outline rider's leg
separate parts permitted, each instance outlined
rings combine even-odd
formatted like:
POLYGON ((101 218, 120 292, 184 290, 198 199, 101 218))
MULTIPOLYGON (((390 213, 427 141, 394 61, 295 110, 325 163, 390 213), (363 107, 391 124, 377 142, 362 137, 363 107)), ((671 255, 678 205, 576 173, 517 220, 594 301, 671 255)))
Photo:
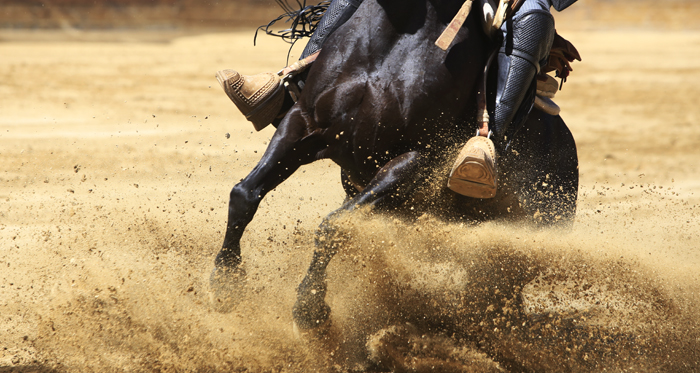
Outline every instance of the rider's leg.
POLYGON ((495 141, 502 143, 509 141, 506 136, 510 125, 516 126, 526 118, 516 118, 516 113, 522 105, 528 106, 523 110, 528 111, 532 104, 533 96, 528 94, 536 75, 547 60, 554 37, 554 19, 548 11, 538 10, 533 10, 523 14, 517 14, 513 22, 505 25, 509 30, 505 31, 513 36, 504 38, 504 43, 498 55, 497 73, 496 98, 493 114, 492 129, 495 141), (522 102, 526 98, 530 98, 530 102, 522 102), (514 118, 518 123, 513 122, 514 118))
POLYGON ((304 68, 314 60, 328 36, 349 19, 357 9, 363 0, 333 0, 324 14, 300 57, 300 62, 284 69, 279 74, 269 73, 264 73, 251 76, 244 76, 233 70, 228 69, 217 72, 217 79, 228 96, 245 116, 253 123, 256 130, 260 130, 268 125, 278 116, 283 105, 284 97, 284 88, 280 79, 288 74, 304 68))
POLYGON ((505 23, 503 27, 505 36, 497 60, 497 74, 495 107, 492 113, 491 127, 496 145, 484 132, 469 140, 462 150, 450 175, 448 186, 457 193, 476 198, 490 198, 495 196, 497 188, 496 148, 503 149, 508 140, 508 130, 514 118, 520 121, 526 119, 524 115, 516 118, 516 114, 522 106, 526 113, 532 105, 533 96, 528 93, 542 62, 546 61, 554 36, 554 19, 548 10, 536 9, 516 15, 514 19, 505 23), (527 96, 531 102, 523 102, 527 96))

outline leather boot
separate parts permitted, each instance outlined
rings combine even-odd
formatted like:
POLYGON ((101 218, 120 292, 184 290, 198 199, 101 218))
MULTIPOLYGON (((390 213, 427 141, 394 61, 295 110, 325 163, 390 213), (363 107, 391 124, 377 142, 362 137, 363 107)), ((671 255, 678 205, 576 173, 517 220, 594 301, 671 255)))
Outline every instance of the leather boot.
POLYGON ((457 160, 450 173, 448 181, 448 188, 459 194, 470 197, 477 198, 492 198, 496 195, 497 185, 496 154, 494 144, 489 138, 481 136, 475 136, 469 140, 458 155, 457 160))
POLYGON ((248 120, 252 122, 256 130, 260 131, 272 122, 278 115, 282 107, 284 100, 284 90, 281 79, 278 75, 271 73, 264 73, 251 76, 244 76, 233 70, 227 69, 216 73, 217 80, 224 90, 227 95, 244 115, 248 120))

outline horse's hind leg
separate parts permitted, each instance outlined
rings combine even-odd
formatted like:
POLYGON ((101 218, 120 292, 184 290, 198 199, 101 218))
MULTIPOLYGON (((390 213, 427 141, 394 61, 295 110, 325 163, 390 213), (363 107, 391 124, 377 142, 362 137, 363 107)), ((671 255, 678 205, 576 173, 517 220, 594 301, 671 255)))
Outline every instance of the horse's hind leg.
POLYGON ((394 159, 381 168, 373 179, 362 192, 357 193, 352 199, 348 199, 341 207, 327 216, 321 224, 317 232, 316 247, 310 266, 305 277, 297 290, 298 297, 293 309, 293 316, 296 327, 301 330, 309 330, 327 324, 330 314, 330 309, 324 300, 326 292, 325 270, 332 258, 344 242, 343 236, 334 222, 334 218, 341 213, 349 211, 362 206, 369 205, 379 208, 387 208, 402 203, 410 196, 422 174, 421 171, 424 167, 424 158, 417 152, 408 152, 394 159))
POLYGON ((229 203, 227 227, 222 248, 215 260, 215 267, 210 279, 211 285, 221 309, 225 309, 233 303, 235 296, 234 291, 240 285, 245 274, 240 266, 241 259, 240 239, 245 229, 252 219, 263 197, 287 178, 302 165, 312 162, 315 158, 316 154, 323 146, 314 136, 303 137, 304 131, 304 123, 301 116, 290 115, 288 120, 283 122, 273 137, 264 155, 252 171, 231 190, 229 203))
POLYGON ((523 128, 515 135, 512 143, 507 166, 511 171, 507 177, 513 181, 511 185, 516 186, 516 194, 520 200, 519 204, 523 211, 538 225, 568 227, 572 225, 575 215, 577 202, 579 178, 577 149, 574 138, 561 117, 548 115, 538 110, 533 110, 523 128))

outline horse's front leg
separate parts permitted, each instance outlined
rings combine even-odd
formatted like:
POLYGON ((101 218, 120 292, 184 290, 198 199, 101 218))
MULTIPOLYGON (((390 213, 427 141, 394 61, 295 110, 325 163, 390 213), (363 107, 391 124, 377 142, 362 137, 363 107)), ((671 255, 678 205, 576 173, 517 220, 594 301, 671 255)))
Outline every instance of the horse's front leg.
POLYGON ((236 302, 237 296, 236 291, 240 289, 245 279, 245 273, 240 264, 242 260, 240 242, 243 232, 254 216, 262 199, 269 192, 290 176, 302 165, 313 161, 318 151, 323 147, 317 137, 311 136, 304 137, 304 122, 300 115, 291 115, 280 126, 271 140, 265 153, 257 165, 242 181, 235 185, 230 194, 227 225, 222 248, 215 260, 215 267, 210 278, 210 282, 215 298, 215 305, 221 310, 227 310, 236 302))
POLYGON ((326 285, 326 269, 331 259, 344 243, 344 238, 339 227, 335 223, 335 218, 341 213, 351 211, 359 207, 368 205, 378 208, 386 208, 403 203, 412 193, 424 169, 425 157, 414 151, 406 153, 392 160, 380 169, 364 190, 345 202, 341 207, 330 214, 323 220, 317 232, 316 246, 310 266, 305 277, 297 290, 298 297, 293 309, 293 314, 295 326, 299 331, 303 332, 329 325, 330 307, 325 303, 326 285))

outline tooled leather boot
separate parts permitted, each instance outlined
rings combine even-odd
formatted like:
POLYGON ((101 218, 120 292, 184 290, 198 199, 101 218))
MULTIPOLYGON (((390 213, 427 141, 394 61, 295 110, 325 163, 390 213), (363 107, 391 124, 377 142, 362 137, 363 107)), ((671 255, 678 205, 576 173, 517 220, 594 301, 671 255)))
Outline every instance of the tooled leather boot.
POLYGON ((448 181, 448 188, 459 194, 475 198, 492 198, 496 195, 497 187, 496 152, 493 142, 489 138, 477 135, 469 140, 458 155, 457 160, 450 173, 448 181))
MULTIPOLYGON (((285 100, 285 89, 282 79, 290 74, 294 75, 300 73, 314 61, 328 36, 349 19, 355 12, 363 0, 333 0, 321 19, 303 52, 300 60, 276 74, 266 73, 250 76, 243 76, 233 70, 223 70, 216 73, 217 79, 226 93, 248 120, 252 122, 258 132, 279 116, 285 100)), ((298 91, 293 94, 298 95, 298 91)))
POLYGON ((294 83, 290 81, 291 77, 295 76, 305 71, 316 59, 320 50, 300 60, 276 73, 264 73, 245 77, 232 69, 222 70, 216 73, 217 79, 229 98, 233 101, 246 118, 253 123, 256 130, 260 131, 281 115, 286 114, 283 110, 286 88, 289 88, 291 99, 296 102, 300 93, 299 87, 294 83))
POLYGON ((279 75, 271 73, 265 73, 249 76, 244 76, 233 70, 227 69, 216 73, 217 80, 224 90, 227 95, 244 115, 248 120, 252 122, 256 130, 260 131, 272 122, 277 116, 281 110, 284 99, 284 89, 279 75))

